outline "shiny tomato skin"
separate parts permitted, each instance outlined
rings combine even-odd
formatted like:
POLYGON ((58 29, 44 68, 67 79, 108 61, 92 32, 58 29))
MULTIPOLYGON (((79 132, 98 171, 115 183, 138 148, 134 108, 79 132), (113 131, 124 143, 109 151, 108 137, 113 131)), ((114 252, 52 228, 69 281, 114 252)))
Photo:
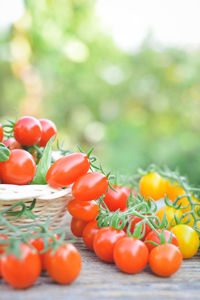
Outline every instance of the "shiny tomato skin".
POLYGON ((3 140, 4 132, 3 133, 3 128, 0 124, 0 142, 4 141, 3 140))
POLYGON ((113 254, 114 247, 117 241, 126 236, 126 233, 122 230, 118 230, 111 227, 103 227, 105 228, 101 228, 96 234, 94 238, 94 245, 93 243, 94 250, 97 256, 104 261, 108 262, 112 262, 114 261, 113 254))
POLYGON ((60 284, 68 284, 72 282, 76 279, 80 272, 81 268, 81 257, 78 251, 73 244, 67 244, 65 245, 60 245, 56 251, 52 253, 50 249, 45 255, 45 263, 47 271, 50 277, 56 282, 60 284))
POLYGON ((150 252, 149 259, 149 264, 152 271, 157 275, 163 277, 168 277, 175 273, 180 268, 182 261, 182 255, 179 249, 179 248, 172 244, 163 244, 156 247, 150 252))
MULTIPOLYGON (((1 255, 5 252, 4 248, 5 244, 0 244, 0 255, 1 255)), ((0 240, 7 240, 8 239, 5 235, 1 234, 3 235, 0 235, 0 240)), ((2 276, 1 269, 1 256, 0 259, 0 278, 2 276)))
POLYGON ((14 138, 10 138, 8 139, 4 141, 3 140, 3 144, 11 150, 17 149, 21 149, 22 148, 19 142, 17 142, 14 138))
POLYGON ((122 271, 129 274, 134 274, 139 272, 143 270, 147 264, 148 260, 149 253, 148 249, 145 244, 141 240, 131 237, 125 237, 121 239, 115 244, 114 249, 113 255, 114 257, 114 261, 118 268, 122 271))
POLYGON ((140 179, 139 186, 140 194, 146 198, 144 199, 152 198, 156 201, 164 197, 165 196, 167 191, 165 190, 167 189, 166 185, 166 181, 157 173, 149 173, 145 175, 140 179))
POLYGON ((39 143, 41 138, 42 132, 42 128, 40 123, 36 118, 29 116, 26 116, 22 117, 15 123, 14 128, 14 136, 17 141, 22 145, 27 146, 31 146, 39 143))
POLYGON ((15 288, 18 289, 24 289, 29 287, 32 286, 39 276, 41 271, 41 264, 40 259, 38 253, 29 246, 26 244, 22 244, 21 243, 20 248, 22 252, 22 256, 21 259, 17 258, 12 254, 7 255, 2 258, 2 275, 5 281, 15 288))
POLYGON ((189 226, 185 224, 178 224, 171 229, 172 233, 176 236, 179 243, 179 247, 182 254, 183 258, 189 258, 193 256, 197 253, 199 246, 199 238, 198 234, 194 229, 189 226))
POLYGON ((94 221, 90 221, 85 227, 83 231, 82 236, 84 242, 88 249, 91 249, 89 250, 94 251, 94 245, 93 247, 94 242, 94 238, 96 234, 99 230, 100 229, 97 225, 97 221, 95 219, 94 221))
POLYGON ((28 152, 22 149, 14 149, 16 150, 11 150, 9 160, 4 162, 0 162, 0 177, 5 184, 25 185, 32 181, 34 177, 36 170, 36 165, 34 160, 31 154, 28 152))
POLYGON ((123 187, 118 186, 114 185, 113 188, 115 191, 108 187, 108 190, 103 200, 110 211, 115 211, 118 209, 123 210, 128 207, 127 206, 128 193, 126 189, 123 187))
POLYGON ((88 158, 87 155, 80 153, 74 153, 69 155, 62 157, 52 164, 47 173, 46 177, 47 183, 51 186, 55 188, 60 188, 65 187, 71 184, 88 171, 90 167, 90 163, 88 158))
MULTIPOLYGON (((152 241, 158 244, 159 246, 160 244, 160 239, 153 229, 152 231, 151 231, 147 234, 145 239, 146 245, 150 252, 152 252, 150 251, 156 247, 156 246, 152 244, 147 242, 146 241, 152 241)), ((164 230, 166 244, 169 240, 172 233, 172 237, 171 244, 172 244, 178 247, 179 245, 178 241, 175 235, 171 232, 167 230, 164 230)), ((161 233, 162 231, 162 229, 157 229, 158 233, 161 233)))
POLYGON ((57 134, 57 129, 55 125, 51 120, 45 119, 39 119, 39 121, 41 125, 42 129, 42 133, 41 138, 39 144, 40 147, 45 147, 49 140, 54 134, 55 136, 55 141, 57 134))
POLYGON ((78 219, 74 217, 72 217, 71 222, 71 232, 72 232, 74 236, 78 237, 82 237, 83 231, 86 226, 88 223, 89 222, 79 219, 78 219))
POLYGON ((97 199, 102 195, 106 193, 108 186, 108 180, 105 175, 99 172, 92 172, 86 174, 82 176, 76 180, 72 187, 72 195, 73 195, 75 199, 79 200, 84 201, 96 200, 97 199))
POLYGON ((94 220, 97 216, 99 212, 99 206, 94 200, 90 201, 84 201, 76 200, 77 199, 70 201, 68 205, 68 210, 70 214, 74 217, 88 222, 94 220))

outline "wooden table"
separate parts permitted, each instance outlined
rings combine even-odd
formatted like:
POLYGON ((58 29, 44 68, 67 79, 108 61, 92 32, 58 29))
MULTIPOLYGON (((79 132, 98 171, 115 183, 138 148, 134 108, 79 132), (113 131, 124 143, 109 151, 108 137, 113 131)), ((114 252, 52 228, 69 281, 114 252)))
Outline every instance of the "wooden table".
MULTIPOLYGON (((26 290, 22 291, 15 290, 3 282, 3 280, 0 281, 0 300, 59 300, 68 299, 72 300, 85 299, 95 299, 99 300, 106 299, 143 299, 147 300, 168 299, 200 299, 200 265, 199 254, 190 260, 184 260, 182 266, 176 274, 169 278, 161 278, 152 274, 148 267, 144 271, 135 275, 127 275, 119 271, 115 265, 102 262, 96 257, 94 253, 88 250, 80 239, 75 244, 80 251, 83 263, 80 275, 75 282, 68 286, 62 286, 55 283, 45 274, 42 274, 40 278, 34 286, 26 290)), ((72 236, 68 228, 67 234, 67 238, 71 240, 72 236)))

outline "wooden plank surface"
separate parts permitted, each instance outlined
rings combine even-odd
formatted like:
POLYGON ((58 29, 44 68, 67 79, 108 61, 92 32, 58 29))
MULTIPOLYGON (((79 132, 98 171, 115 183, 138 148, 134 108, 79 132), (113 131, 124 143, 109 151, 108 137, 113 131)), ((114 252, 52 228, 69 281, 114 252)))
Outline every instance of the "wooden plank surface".
MULTIPOLYGON (((119 271, 115 265, 102 262, 90 251, 86 248, 80 239, 75 244, 81 254, 83 263, 80 275, 75 282, 68 286, 62 286, 55 283, 44 273, 33 287, 23 291, 15 290, 3 282, 3 280, 0 281, 0 299, 3 300, 58 300, 69 299, 73 300, 80 299, 95 299, 99 300, 106 299, 155 299, 200 299, 200 265, 199 254, 193 258, 188 260, 184 260, 182 266, 178 272, 169 278, 161 278, 152 274, 148 267, 141 273, 134 275, 127 275, 119 271)), ((68 240, 73 237, 68 228, 67 233, 68 240)))

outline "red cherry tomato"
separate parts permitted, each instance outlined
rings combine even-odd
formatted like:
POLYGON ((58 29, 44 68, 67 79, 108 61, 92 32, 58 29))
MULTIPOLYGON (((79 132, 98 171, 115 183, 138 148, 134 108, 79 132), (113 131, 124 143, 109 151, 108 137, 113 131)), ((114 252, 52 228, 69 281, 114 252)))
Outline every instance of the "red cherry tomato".
POLYGON ((41 125, 42 129, 42 133, 41 138, 39 144, 40 147, 45 147, 50 138, 51 138, 54 134, 56 139, 57 131, 55 124, 50 120, 46 119, 39 119, 39 121, 41 125))
POLYGON ((75 280, 79 274, 81 269, 81 257, 77 249, 71 244, 67 244, 65 245, 59 246, 57 250, 53 253, 50 249, 45 255, 45 263, 47 271, 50 276, 54 281, 59 283, 62 284, 68 284, 75 280))
POLYGON ((88 249, 92 250, 93 251, 94 251, 93 242, 94 242, 94 238, 96 234, 99 230, 100 229, 97 225, 97 221, 95 220, 90 222, 85 226, 85 227, 82 234, 83 240, 88 249))
POLYGON ((3 141, 3 144, 11 150, 17 149, 21 149, 21 144, 20 146, 19 142, 17 142, 14 138, 10 138, 5 141, 3 141))
POLYGON ((97 256, 101 259, 107 262, 112 262, 114 261, 113 254, 114 247, 117 241, 126 236, 125 232, 122 230, 118 230, 111 227, 106 227, 99 229, 94 238, 94 242, 93 247, 94 245, 94 250, 97 256))
MULTIPOLYGON (((156 246, 150 243, 146 242, 147 241, 151 241, 157 243, 159 246, 160 242, 160 239, 153 229, 152 231, 151 231, 146 235, 145 240, 146 243, 145 243, 149 250, 150 251, 156 247, 156 246)), ((169 241, 171 234, 172 236, 171 244, 173 244, 178 247, 179 246, 178 241, 175 235, 171 232, 167 230, 164 230, 165 239, 166 243, 169 241)), ((157 230, 160 234, 162 231, 162 229, 157 229, 157 230)))
POLYGON ((4 280, 8 283, 15 288, 20 289, 28 288, 29 287, 34 284, 34 283, 38 278, 40 274, 41 268, 41 264, 39 256, 36 251, 26 244, 22 244, 21 243, 20 248, 22 252, 21 257, 21 259, 17 258, 12 254, 3 257, 1 265, 2 269, 2 275, 4 280))
POLYGON ((144 243, 144 242, 135 238, 129 237, 125 237, 121 239, 115 244, 113 255, 114 255, 114 261, 118 268, 122 271, 126 273, 133 274, 137 273, 143 270, 147 264, 148 260, 149 253, 148 249, 144 243))
POLYGON ((75 199, 80 200, 88 201, 97 199, 102 195, 106 193, 108 186, 108 180, 104 174, 97 172, 92 172, 86 174, 82 176, 76 180, 72 187, 72 193, 75 199))
POLYGON ((68 205, 68 210, 70 214, 76 218, 86 221, 91 221, 95 219, 98 214, 99 210, 99 206, 94 200, 90 201, 84 201, 76 200, 72 200, 68 205))
POLYGON ((150 253, 149 258, 149 264, 151 269, 155 274, 160 276, 163 277, 168 277, 175 273, 180 267, 182 262, 182 255, 179 249, 179 248, 172 244, 163 244, 159 246, 154 248, 150 253))
POLYGON ((86 226, 88 223, 88 222, 78 219, 74 217, 72 217, 71 224, 71 231, 73 234, 74 235, 77 237, 82 237, 83 231, 86 226))
MULTIPOLYGON (((129 221, 130 222, 131 222, 130 230, 131 234, 133 234, 135 229, 136 224, 142 221, 142 218, 141 218, 137 216, 130 216, 129 221)), ((140 240, 144 241, 147 234, 152 230, 150 226, 146 223, 145 222, 142 226, 141 232, 143 232, 144 229, 145 231, 144 237, 140 240)), ((126 232, 128 225, 124 228, 125 232, 126 232)))
POLYGON ((42 128, 39 121, 35 118, 30 116, 23 116, 25 117, 21 117, 15 124, 14 129, 14 136, 15 138, 21 145, 28 146, 34 145, 39 143, 41 138, 42 132, 42 128))
POLYGON ((87 155, 80 153, 74 153, 63 157, 59 159, 54 163, 52 164, 47 173, 46 177, 47 183, 51 186, 55 188, 58 188, 65 187, 73 183, 76 179, 84 174, 88 171, 90 167, 90 163, 88 158, 87 155))
POLYGON ((2 142, 4 134, 3 129, 3 128, 0 124, 0 142, 2 142))
POLYGON ((114 185, 113 187, 115 190, 115 191, 113 190, 109 187, 107 192, 103 200, 110 211, 115 211, 118 209, 123 210, 127 208, 127 205, 128 193, 126 189, 126 188, 114 185))
MULTIPOLYGON (((29 243, 33 246, 34 246, 38 253, 41 261, 41 265, 43 271, 44 270, 46 269, 45 264, 45 253, 40 253, 43 249, 44 251, 44 242, 42 238, 43 237, 35 239, 34 238, 29 240, 29 243)), ((60 237, 56 234, 54 234, 54 238, 58 240, 59 238, 60 237)), ((52 242, 52 241, 49 237, 49 243, 52 242)), ((49 229, 47 230, 52 230, 50 229, 49 229)))
POLYGON ((0 177, 4 183, 8 184, 12 184, 23 185, 28 184, 33 178, 35 174, 36 169, 36 165, 31 154, 24 150, 20 149, 14 149, 16 150, 11 150, 10 156, 8 160, 9 161, 0 162, 0 177))
MULTIPOLYGON (((0 242, 0 255, 1 255, 5 252, 4 248, 5 246, 5 244, 1 244, 0 242)), ((7 240, 7 237, 6 236, 2 234, 1 236, 0 234, 0 241, 3 240, 7 240)), ((0 260, 0 278, 2 276, 1 269, 1 257, 0 260)))

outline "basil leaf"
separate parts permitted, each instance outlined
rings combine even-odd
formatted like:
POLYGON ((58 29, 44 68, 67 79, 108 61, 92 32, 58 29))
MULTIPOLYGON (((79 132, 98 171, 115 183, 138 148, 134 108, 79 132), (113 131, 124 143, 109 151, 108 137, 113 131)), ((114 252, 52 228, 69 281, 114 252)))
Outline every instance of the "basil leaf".
POLYGON ((0 162, 3 162, 8 160, 10 155, 10 150, 2 143, 0 143, 0 162))
POLYGON ((47 184, 46 179, 46 175, 49 168, 51 164, 52 152, 52 144, 54 140, 55 136, 55 135, 51 137, 51 138, 48 142, 44 150, 41 158, 37 167, 35 176, 31 183, 32 184, 47 184))

